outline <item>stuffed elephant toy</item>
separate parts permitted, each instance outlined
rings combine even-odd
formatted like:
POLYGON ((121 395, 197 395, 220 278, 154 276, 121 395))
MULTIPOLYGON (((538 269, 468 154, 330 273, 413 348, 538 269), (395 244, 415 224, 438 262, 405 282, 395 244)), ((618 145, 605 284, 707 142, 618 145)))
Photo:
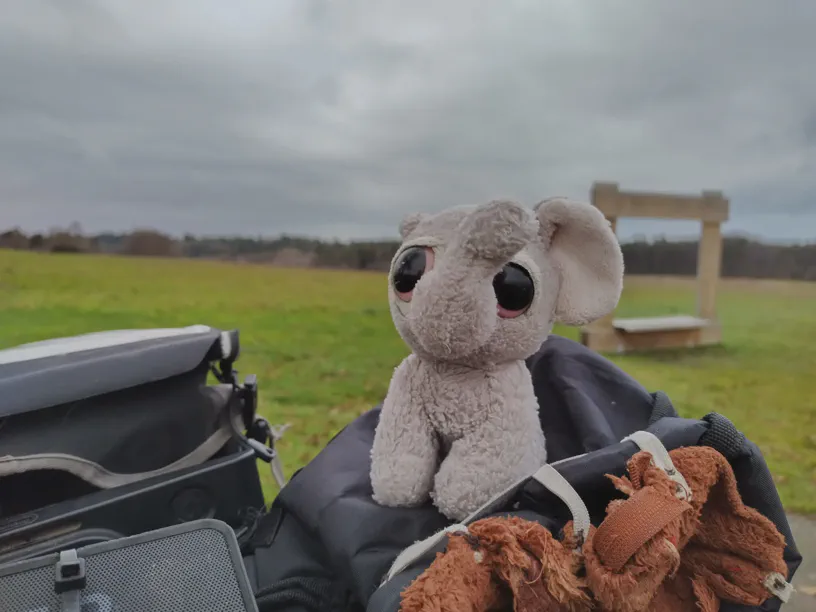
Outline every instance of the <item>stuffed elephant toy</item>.
POLYGON ((382 407, 371 454, 371 480, 374 500, 385 506, 419 506, 431 500, 444 516, 460 521, 514 483, 534 473, 547 460, 546 446, 538 415, 539 407, 525 359, 537 351, 556 323, 582 326, 613 311, 620 297, 623 280, 623 258, 616 236, 601 212, 593 206, 558 198, 542 201, 533 210, 511 201, 494 201, 478 206, 458 206, 438 213, 407 216, 400 225, 401 244, 392 261, 387 290, 395 328, 413 352, 395 369, 382 407))

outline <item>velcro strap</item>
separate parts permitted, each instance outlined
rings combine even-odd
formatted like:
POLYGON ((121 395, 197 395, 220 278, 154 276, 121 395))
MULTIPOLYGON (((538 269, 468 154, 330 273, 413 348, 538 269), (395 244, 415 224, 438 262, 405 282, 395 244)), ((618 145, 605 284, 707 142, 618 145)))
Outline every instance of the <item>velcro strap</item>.
POLYGON ((651 487, 647 487, 634 493, 631 497, 620 504, 599 526, 593 538, 594 549, 604 566, 615 572, 620 571, 631 557, 643 546, 673 521, 679 518, 691 506, 678 498, 663 495, 651 487))

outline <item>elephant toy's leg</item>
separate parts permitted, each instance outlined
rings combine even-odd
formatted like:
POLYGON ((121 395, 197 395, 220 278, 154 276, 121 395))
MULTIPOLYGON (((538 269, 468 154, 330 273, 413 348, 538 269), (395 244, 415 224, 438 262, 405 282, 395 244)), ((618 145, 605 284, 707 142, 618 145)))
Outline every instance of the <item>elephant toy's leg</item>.
POLYGON ((517 481, 533 474, 546 460, 543 434, 534 428, 524 432, 514 432, 500 429, 491 423, 455 441, 450 452, 442 463, 436 475, 432 495, 434 502, 441 512, 453 520, 461 520, 517 481))
POLYGON ((385 506, 416 506, 428 501, 438 463, 438 443, 437 438, 422 406, 422 401, 414 383, 413 358, 409 357, 396 369, 381 411, 380 420, 376 430, 372 451, 371 479, 374 500, 385 506))

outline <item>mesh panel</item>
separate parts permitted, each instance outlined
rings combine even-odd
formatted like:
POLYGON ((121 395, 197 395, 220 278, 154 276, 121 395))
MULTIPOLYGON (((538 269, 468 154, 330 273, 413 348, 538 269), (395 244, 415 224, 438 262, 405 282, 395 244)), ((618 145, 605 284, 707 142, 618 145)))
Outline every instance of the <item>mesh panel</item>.
POLYGON ((11 575, 5 578, 0 578, 0 609, 4 612, 44 612, 59 611, 59 601, 53 587, 55 569, 51 566, 46 567, 11 575))
MULTIPOLYGON (((226 541, 222 533, 214 529, 202 529, 146 542, 85 557, 87 582, 82 592, 82 612, 202 612, 206 611, 231 612, 245 612, 246 608, 226 541)), ((59 598, 53 590, 54 568, 50 566, 0 579, 0 611, 5 612, 60 612, 59 598)))

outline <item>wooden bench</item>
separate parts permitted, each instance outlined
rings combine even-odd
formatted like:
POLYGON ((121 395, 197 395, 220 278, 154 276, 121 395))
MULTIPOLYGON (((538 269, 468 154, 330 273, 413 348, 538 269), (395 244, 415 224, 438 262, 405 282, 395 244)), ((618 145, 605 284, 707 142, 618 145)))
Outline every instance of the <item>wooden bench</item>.
POLYGON ((698 316, 675 315, 644 318, 615 318, 613 313, 582 329, 580 342, 592 349, 601 352, 645 351, 669 348, 687 348, 705 345, 718 344, 722 341, 721 330, 716 313, 716 295, 721 267, 722 242, 720 226, 729 218, 729 201, 719 192, 705 191, 698 195, 676 195, 660 193, 621 191, 616 183, 595 183, 592 188, 592 202, 606 217, 615 232, 618 218, 625 217, 672 219, 695 219, 702 223, 697 265, 698 287, 698 316))
POLYGON ((721 330, 718 322, 694 316, 679 315, 675 316, 639 318, 613 318, 611 327, 603 325, 588 326, 582 330, 581 342, 589 348, 601 352, 621 353, 635 351, 646 351, 671 348, 689 348, 721 343, 721 330))

